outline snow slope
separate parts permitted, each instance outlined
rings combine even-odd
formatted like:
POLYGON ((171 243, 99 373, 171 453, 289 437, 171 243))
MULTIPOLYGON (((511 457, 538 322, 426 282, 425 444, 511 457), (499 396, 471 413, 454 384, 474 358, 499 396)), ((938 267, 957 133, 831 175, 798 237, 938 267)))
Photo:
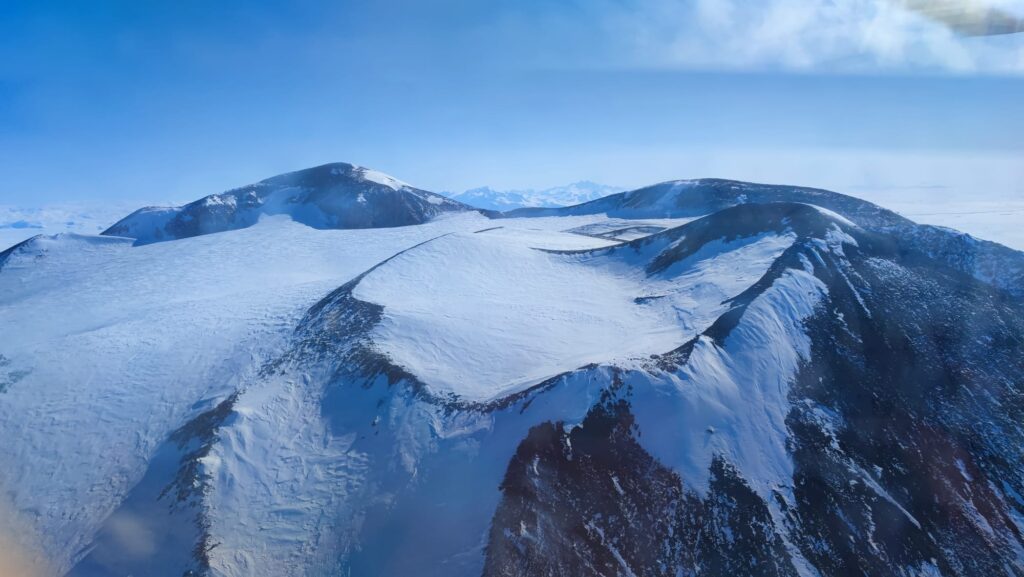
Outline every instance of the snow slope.
POLYGON ((386 317, 372 337, 383 353, 430 385, 438 393, 452 393, 471 400, 484 401, 513 392, 569 369, 612 357, 639 355, 673 347, 672 327, 659 323, 656 315, 633 303, 631 295, 641 290, 627 279, 572 265, 563 257, 536 250, 530 246, 485 233, 454 235, 439 239, 405 254, 363 278, 354 294, 356 298, 385 306, 386 317))
POLYGON ((0 334, 18 336, 0 342, 7 377, 0 405, 0 429, 5 437, 20 441, 0 445, 0 482, 16 510, 31 511, 26 539, 38 543, 58 568, 67 568, 121 498, 141 476, 155 447, 192 415, 195 403, 227 394, 239 386, 280 347, 304 312, 329 290, 390 255, 423 240, 455 230, 484 228, 486 218, 467 214, 417 227, 371 231, 319 231, 279 218, 224 236, 208 236, 138 247, 116 238, 67 236, 38 240, 0 269, 0 334))
MULTIPOLYGON (((935 231, 821 190, 680 182, 612 199, 614 218, 591 208, 492 220, 470 210, 435 216, 416 226, 343 230, 302 225, 292 215, 263 216, 247 227, 140 246, 126 238, 67 235, 35 238, 0 256, 0 334, 17 336, 0 340, 0 436, 0 498, 0 546, 11 542, 54 574, 81 577, 132 574, 176 577, 189 571, 210 576, 656 574, 776 575, 883 573, 1020 574, 1024 545, 1012 528, 1024 507, 1019 426, 1024 304, 1000 287, 1001 273, 986 265, 987 285, 976 279, 977 262, 953 263, 935 231), (735 195, 786 196, 795 201, 757 204, 735 195), (933 508, 935 486, 951 507, 933 508)), ((400 193, 405 184, 364 170, 367 185, 400 193)))
POLYGON ((205 406, 253 380, 261 366, 278 354, 304 312, 330 290, 392 255, 424 241, 455 232, 457 238, 507 238, 514 254, 544 254, 524 247, 575 249, 609 246, 612 241, 557 231, 599 222, 600 216, 501 222, 502 227, 476 236, 472 232, 492 228, 492 221, 472 211, 443 217, 420 226, 363 230, 320 230, 301 225, 284 216, 265 218, 253 226, 221 235, 209 235, 136 247, 129 238, 77 235, 40 236, 13 249, 0 265, 0 333, 18 337, 0 342, 0 433, 22 441, 0 445, 0 481, 13 509, 30 512, 23 537, 30 548, 43 550, 49 562, 62 569, 83 554, 96 531, 142 475, 151 456, 168 436, 205 406))
POLYGON ((671 271, 667 279, 649 283, 642 268, 628 265, 617 254, 600 257, 558 254, 537 250, 555 244, 536 237, 516 237, 498 232, 450 235, 409 251, 366 276, 358 286, 354 297, 384 306, 385 318, 372 337, 383 353, 428 384, 437 393, 451 393, 466 400, 485 401, 513 393, 558 374, 592 363, 608 362, 666 352, 684 344, 722 312, 722 302, 733 297, 757 280, 792 241, 792 236, 774 236, 713 245, 671 271), (659 297, 654 302, 639 300, 654 293, 659 297))
MULTIPOLYGON (((788 384, 801 353, 799 323, 816 301, 814 280, 797 271, 785 276, 749 306, 751 318, 714 358, 694 364, 691 385, 665 390, 648 364, 711 328, 797 239, 783 220, 819 213, 801 205, 758 227, 685 228, 626 245, 550 252, 550 247, 580 244, 580 240, 510 219, 508 227, 441 236, 407 250, 369 271, 310 310, 297 354, 239 398, 235 421, 221 432, 221 442, 206 462, 213 479, 209 502, 212 574, 236 577, 260 567, 281 575, 329 575, 338 568, 356 574, 472 575, 481 573, 480 535, 487 530, 504 468, 518 441, 545 418, 577 424, 615 378, 615 366, 626 367, 640 426, 660 436, 651 440, 652 450, 667 449, 662 458, 686 471, 688 484, 708 484, 707 462, 717 449, 731 448, 742 466, 762 462, 764 486, 793 470, 784 450, 785 434, 777 434, 788 384), (713 422, 723 429, 722 443, 689 453, 680 449, 705 438, 704 427, 713 422), (740 381, 753 369, 764 381, 762 403, 743 403, 748 392, 740 381), (677 409, 690 406, 683 421, 658 413, 657 407, 677 409), (619 321, 628 329, 612 334, 603 330, 619 321), (776 365, 772 357, 785 353, 793 362, 776 365), (365 346, 382 355, 367 360, 365 346), (662 326, 640 324, 660 317, 662 326), (424 382, 429 396, 412 385, 424 382), (526 389, 546 378, 543 388, 526 389), (733 381, 716 379, 729 372, 733 381)), ((583 242, 607 244, 584 236, 583 242)))

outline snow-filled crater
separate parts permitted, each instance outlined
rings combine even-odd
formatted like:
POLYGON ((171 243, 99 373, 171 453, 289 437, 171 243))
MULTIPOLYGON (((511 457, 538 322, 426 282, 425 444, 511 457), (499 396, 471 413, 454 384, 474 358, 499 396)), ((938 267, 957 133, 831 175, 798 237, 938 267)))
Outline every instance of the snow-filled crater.
POLYGON ((384 306, 384 318, 371 334, 376 347, 398 365, 413 373, 437 394, 452 393, 466 400, 486 401, 519 391, 550 377, 592 363, 608 363, 668 352, 692 338, 728 306, 723 301, 739 293, 761 275, 790 239, 774 240, 767 249, 752 250, 750 242, 737 249, 750 255, 739 268, 728 246, 686 266, 695 274, 680 275, 676 282, 648 278, 642 269, 613 256, 587 256, 560 254, 537 250, 543 243, 526 235, 459 233, 440 238, 404 253, 368 274, 355 289, 355 298, 384 306), (661 294, 655 303, 640 298, 654 291, 661 294), (701 311, 697 319, 691 306, 701 311))

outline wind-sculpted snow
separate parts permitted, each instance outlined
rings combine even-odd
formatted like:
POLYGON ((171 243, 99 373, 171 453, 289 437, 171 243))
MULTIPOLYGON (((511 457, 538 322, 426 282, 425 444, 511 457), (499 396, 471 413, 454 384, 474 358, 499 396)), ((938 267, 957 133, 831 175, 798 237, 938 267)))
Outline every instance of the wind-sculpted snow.
MULTIPOLYGON (((636 279, 648 278, 663 290, 689 274, 736 272, 740 285, 707 288, 704 297, 721 306, 762 277, 776 256, 792 243, 795 236, 769 226, 757 236, 719 243, 680 262, 680 271, 665 278, 648 277, 644 266, 664 247, 641 250, 631 247, 553 253, 517 247, 525 231, 444 235, 404 250, 338 289, 311 310, 300 326, 294 348, 269 367, 263 379, 240 397, 234 422, 222 432, 222 441, 209 462, 210 477, 217 479, 209 499, 211 564, 214 575, 243 575, 260 566, 281 575, 327 574, 338 568, 330 559, 340 559, 340 567, 355 574, 479 574, 483 561, 480 540, 500 496, 496 490, 509 456, 530 427, 547 419, 581 420, 602 390, 614 381, 615 370, 592 365, 499 395, 465 395, 465 390, 439 389, 426 376, 399 365, 380 343, 377 328, 386 322, 389 306, 362 300, 365 282, 395 266, 410 271, 409 262, 423 256, 428 267, 432 253, 451 241, 465 259, 474 257, 461 242, 495 243, 492 233, 515 248, 502 256, 534 262, 528 258, 564 259, 563 267, 585 267, 583 275, 604 268, 612 275, 632 270, 636 279), (756 263, 757 272, 744 274, 739 267, 746 259, 756 263), (413 527, 418 539, 404 538, 413 527), (444 516, 430 513, 444 506, 444 516)), ((547 233, 535 236, 536 246, 564 246, 578 242, 547 233)), ((424 280, 412 275, 394 277, 390 282, 421 288, 424 280)), ((647 360, 620 358, 622 365, 644 367, 647 360)), ((693 325, 708 328, 714 316, 693 325)), ((478 347, 488 355, 501 352, 478 347)))
POLYGON ((19 441, 0 444, 0 484, 16 510, 33 511, 21 536, 49 553, 52 565, 66 570, 84 551, 106 517, 142 477, 151 456, 171 432, 192 417, 195 402, 224 396, 251 379, 263 362, 283 346, 299 318, 321 295, 397 250, 448 231, 480 229, 488 221, 478 215, 464 215, 416 227, 370 231, 318 231, 286 220, 269 222, 224 236, 208 236, 135 248, 125 238, 62 236, 31 241, 13 253, 0 272, 0 334, 14 337, 0 340, 0 434, 19 441))
MULTIPOLYGON (((74 577, 111 574, 241 576, 698 575, 1024 575, 1024 432, 1024 305, 986 258, 957 261, 946 237, 877 209, 838 201, 828 192, 720 184, 699 193, 726 206, 631 222, 596 214, 491 220, 478 213, 453 214, 418 226, 369 230, 316 230, 282 217, 220 234, 136 247, 125 239, 41 238, 7 253, 0 272, 0 332, 20 337, 0 342, 1 504, 20 520, 15 547, 74 577)), ((376 174, 363 174, 374 185, 401 192, 408 186, 376 174)), ((646 192, 629 201, 639 215, 646 192)))
POLYGON ((587 364, 645 357, 677 348, 705 328, 724 310, 723 302, 739 294, 760 277, 794 239, 780 225, 779 232, 705 245, 705 250, 658 279, 649 279, 644 267, 633 265, 636 257, 612 250, 605 255, 554 253, 545 249, 543 237, 513 237, 498 231, 448 236, 407 252, 364 277, 354 292, 354 297, 383 306, 384 317, 373 333, 373 342, 380 352, 427 384, 435 392, 475 401, 491 400, 513 393, 560 373, 587 364))
POLYGON ((6 268, 19 268, 26 274, 32 275, 40 261, 72 261, 81 259, 83 255, 93 255, 116 252, 132 243, 132 239, 116 237, 106 237, 83 235, 72 233, 60 233, 52 236, 38 235, 15 245, 0 253, 0 272, 6 268))

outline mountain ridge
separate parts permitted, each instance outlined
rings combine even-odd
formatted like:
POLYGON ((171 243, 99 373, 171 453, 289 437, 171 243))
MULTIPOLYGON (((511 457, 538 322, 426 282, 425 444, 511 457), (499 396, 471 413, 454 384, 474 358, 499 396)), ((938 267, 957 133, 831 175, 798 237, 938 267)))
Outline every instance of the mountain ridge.
POLYGON ((208 196, 180 207, 139 209, 101 234, 135 238, 140 245, 252 226, 261 216, 283 213, 298 221, 316 228, 361 228, 403 226, 425 222, 442 214, 475 210, 493 219, 562 216, 606 215, 614 218, 637 219, 694 218, 737 204, 788 201, 806 202, 840 214, 869 229, 897 233, 915 250, 939 254, 954 266, 1015 295, 1024 295, 1024 253, 942 227, 922 225, 865 200, 827 190, 796 186, 760 184, 717 178, 675 180, 613 194, 573 206, 524 208, 501 212, 473 207, 412 186, 377 171, 345 163, 332 163, 268 178, 255 184, 208 196))
POLYGON ((205 197, 182 206, 143 208, 119 221, 104 231, 103 235, 132 237, 140 244, 173 240, 252 226, 263 216, 286 214, 294 220, 315 228, 351 229, 391 227, 419 224, 444 213, 469 211, 473 208, 440 195, 416 188, 378 171, 345 163, 331 163, 267 178, 256 183, 205 197))

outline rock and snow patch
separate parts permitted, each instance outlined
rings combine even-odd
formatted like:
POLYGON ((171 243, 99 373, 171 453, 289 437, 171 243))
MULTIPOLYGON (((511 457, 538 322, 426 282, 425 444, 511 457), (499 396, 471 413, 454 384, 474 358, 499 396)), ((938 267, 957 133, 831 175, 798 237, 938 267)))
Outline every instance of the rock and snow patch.
POLYGON ((793 465, 786 446, 788 435, 785 419, 790 407, 787 395, 800 363, 810 355, 810 339, 803 329, 803 321, 809 318, 827 293, 825 285, 808 270, 789 269, 749 305, 739 323, 722 343, 703 336, 696 342, 688 361, 679 372, 654 379, 638 376, 632 405, 642 432, 641 443, 660 460, 680 472, 686 483, 702 492, 706 492, 711 461, 716 454, 725 455, 743 474, 753 489, 766 498, 773 489, 787 486, 791 482, 793 465))
POLYGON ((363 167, 354 167, 361 178, 370 182, 383 185, 397 191, 406 188, 411 188, 411 185, 408 184, 382 172, 363 167))

